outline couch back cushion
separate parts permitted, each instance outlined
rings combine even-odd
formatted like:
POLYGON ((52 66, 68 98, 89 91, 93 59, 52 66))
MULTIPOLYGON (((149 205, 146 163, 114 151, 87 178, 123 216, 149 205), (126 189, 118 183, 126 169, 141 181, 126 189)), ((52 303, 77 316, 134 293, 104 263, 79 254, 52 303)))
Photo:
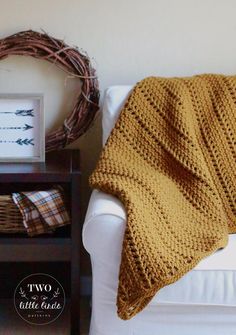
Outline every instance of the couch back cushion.
POLYGON ((131 91, 133 87, 133 86, 129 85, 125 86, 112 86, 108 88, 105 92, 104 98, 102 119, 103 137, 103 145, 104 145, 111 131, 114 126, 116 121, 123 106, 131 91))

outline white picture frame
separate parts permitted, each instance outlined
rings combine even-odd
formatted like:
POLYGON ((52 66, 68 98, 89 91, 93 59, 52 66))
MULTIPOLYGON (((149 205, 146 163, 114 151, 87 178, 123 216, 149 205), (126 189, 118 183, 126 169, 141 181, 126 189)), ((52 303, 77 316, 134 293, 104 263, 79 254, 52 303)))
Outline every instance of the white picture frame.
POLYGON ((0 162, 41 162, 45 161, 45 134, 44 113, 43 94, 0 94, 0 162))

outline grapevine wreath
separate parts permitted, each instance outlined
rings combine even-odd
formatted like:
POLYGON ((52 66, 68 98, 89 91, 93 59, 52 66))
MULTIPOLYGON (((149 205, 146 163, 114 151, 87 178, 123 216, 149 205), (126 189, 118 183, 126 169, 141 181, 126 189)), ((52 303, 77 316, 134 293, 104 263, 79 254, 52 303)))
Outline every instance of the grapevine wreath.
POLYGON ((80 137, 88 129, 92 122, 98 109, 99 95, 98 83, 95 71, 92 67, 88 56, 79 51, 77 47, 71 47, 67 45, 61 40, 52 37, 45 33, 41 33, 30 30, 26 31, 20 32, 0 40, 0 61, 12 55, 30 56, 38 59, 47 60, 63 70, 71 76, 79 78, 82 82, 81 91, 77 96, 75 105, 72 111, 66 118, 62 126, 46 135, 46 152, 63 148, 68 144, 80 137))

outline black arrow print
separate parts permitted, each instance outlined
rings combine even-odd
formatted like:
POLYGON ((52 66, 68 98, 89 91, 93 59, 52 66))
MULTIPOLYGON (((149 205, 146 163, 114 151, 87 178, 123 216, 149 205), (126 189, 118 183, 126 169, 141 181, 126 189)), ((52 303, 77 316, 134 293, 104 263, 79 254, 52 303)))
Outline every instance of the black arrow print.
POLYGON ((20 145, 33 145, 34 147, 34 142, 33 144, 34 139, 22 139, 20 138, 15 141, 0 140, 0 144, 5 143, 16 143, 20 145))
POLYGON ((29 116, 34 117, 34 112, 33 114, 34 109, 25 109, 21 110, 17 110, 14 112, 0 112, 2 114, 14 114, 18 116, 29 116))
POLYGON ((21 129, 25 131, 26 130, 28 130, 34 128, 34 127, 27 124, 23 125, 25 126, 19 127, 0 127, 0 130, 19 130, 21 129))

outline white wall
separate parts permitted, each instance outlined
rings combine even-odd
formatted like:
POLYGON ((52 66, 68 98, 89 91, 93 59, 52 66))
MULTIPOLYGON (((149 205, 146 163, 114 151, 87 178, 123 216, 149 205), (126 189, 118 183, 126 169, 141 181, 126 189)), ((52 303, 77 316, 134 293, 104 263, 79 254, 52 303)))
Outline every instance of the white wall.
MULTIPOLYGON (((182 76, 205 72, 236 73, 236 22, 235 18, 236 8, 236 0, 86 0, 0 0, 0 38, 21 30, 32 29, 36 30, 43 29, 53 36, 64 39, 69 44, 77 45, 87 51, 94 61, 99 77, 101 89, 113 84, 127 84, 134 83, 147 75, 172 76, 182 76)), ((75 87, 79 84, 74 80, 68 80, 65 87, 65 75, 48 64, 34 59, 14 57, 0 62, 0 92, 44 92, 46 103, 46 123, 48 130, 59 124, 72 106, 75 87)), ((83 157, 84 185, 85 191, 84 204, 88 195, 86 180, 94 165, 99 153, 101 136, 99 120, 85 137, 74 145, 81 148, 83 157)))

